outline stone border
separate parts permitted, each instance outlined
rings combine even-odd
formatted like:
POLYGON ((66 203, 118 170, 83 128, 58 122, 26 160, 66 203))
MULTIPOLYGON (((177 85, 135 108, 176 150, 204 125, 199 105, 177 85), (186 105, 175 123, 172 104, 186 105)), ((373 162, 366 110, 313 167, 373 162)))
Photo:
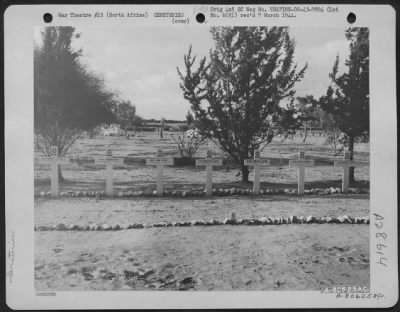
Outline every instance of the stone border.
MULTIPOLYGON (((220 197, 224 196, 241 195, 246 196, 248 195, 253 196, 253 189, 231 188, 214 188, 211 195, 220 197)), ((164 197, 205 197, 205 190, 197 190, 185 191, 173 190, 175 191, 165 190, 163 196, 164 197)), ((105 191, 65 191, 59 193, 60 197, 106 197, 105 191)), ((320 195, 343 194, 339 187, 331 187, 329 188, 316 188, 304 190, 304 195, 320 195)), ((128 197, 157 197, 157 190, 152 191, 119 191, 115 196, 121 198, 128 197)), ((260 194, 255 196, 270 195, 297 195, 297 189, 292 189, 284 188, 286 189, 267 188, 260 190, 260 194)), ((358 188, 349 188, 347 194, 369 194, 369 190, 358 188)), ((51 191, 43 191, 35 193, 35 197, 51 197, 51 191)))
POLYGON ((161 222, 152 224, 140 223, 133 223, 125 225, 115 224, 117 225, 100 224, 80 225, 74 224, 66 225, 62 223, 51 226, 35 226, 34 231, 112 231, 149 228, 166 227, 179 227, 202 226, 231 225, 272 225, 295 224, 369 224, 370 220, 369 217, 350 217, 346 215, 336 217, 329 217, 299 216, 301 217, 292 216, 284 218, 280 217, 273 218, 271 217, 267 217, 244 219, 237 219, 233 216, 232 216, 221 221, 214 219, 208 221, 200 220, 176 222, 161 222))

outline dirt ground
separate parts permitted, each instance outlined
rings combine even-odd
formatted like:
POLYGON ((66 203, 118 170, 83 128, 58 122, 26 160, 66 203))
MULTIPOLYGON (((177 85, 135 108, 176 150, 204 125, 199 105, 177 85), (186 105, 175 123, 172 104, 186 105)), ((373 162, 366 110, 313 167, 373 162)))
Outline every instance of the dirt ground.
POLYGON ((106 223, 110 225, 116 224, 123 225, 131 223, 153 223, 166 221, 170 222, 217 219, 222 220, 230 215, 233 210, 236 214, 237 218, 272 217, 306 216, 311 215, 318 217, 325 216, 333 217, 343 215, 361 217, 369 215, 369 195, 332 195, 322 198, 311 196, 303 197, 291 196, 267 196, 251 199, 239 196, 222 198, 206 199, 173 199, 169 198, 161 199, 118 199, 96 200, 92 198, 64 198, 55 200, 49 199, 35 199, 35 225, 55 225, 59 223, 83 225, 94 223, 99 224, 106 223))
MULTIPOLYGON (((237 226, 225 225, 209 227, 203 226, 180 228, 155 228, 135 229, 112 232, 35 232, 35 289, 40 290, 267 290, 318 290, 325 286, 356 285, 369 286, 369 226, 346 224, 292 224, 268 226, 237 226)), ((126 199, 98 200, 82 198, 51 200, 45 199, 35 200, 35 225, 106 223, 111 224, 124 224, 132 222, 185 221, 227 217, 231 211, 235 211, 238 217, 284 216, 295 215, 334 216, 346 214, 350 216, 365 216, 369 214, 369 195, 364 195, 296 198, 281 196, 264 197, 252 200, 238 197, 196 200, 188 199, 183 200, 161 199, 133 200, 126 199)))
MULTIPOLYGON (((354 285, 369 286, 369 226, 364 224, 292 224, 288 225, 259 226, 231 225, 134 229, 117 231, 61 231, 35 232, 35 289, 42 290, 235 290, 318 290, 327 286, 354 285)), ((35 199, 35 225, 75 224, 80 225, 96 224, 123 225, 134 223, 151 223, 217 219, 223 221, 233 210, 238 218, 306 216, 340 216, 363 217, 369 215, 369 195, 335 195, 325 196, 281 196, 202 198, 125 198, 105 199, 83 198, 35 199)), ((154 156, 157 149, 162 148, 165 154, 174 157, 179 155, 167 131, 162 141, 156 133, 146 133, 128 140, 123 137, 100 137, 80 139, 67 156, 84 160, 62 167, 66 181, 60 184, 60 191, 77 190, 104 190, 104 168, 93 163, 93 158, 104 155, 105 146, 111 146, 115 157, 124 159, 124 165, 113 168, 115 190, 155 190, 155 168, 145 166, 145 159, 154 156)), ((264 168, 261 173, 261 187, 282 188, 297 188, 297 170, 287 166, 288 160, 295 157, 300 148, 307 149, 307 157, 315 160, 316 167, 306 169, 305 188, 341 186, 341 169, 333 167, 334 154, 324 142, 327 138, 314 134, 304 144, 299 136, 283 140, 277 136, 260 155, 271 159, 272 166, 264 168)), ((184 167, 164 167, 164 182, 166 190, 204 189, 205 169, 188 166, 184 167)), ((237 166, 228 163, 213 170, 213 187, 251 187, 251 182, 241 184, 237 166)), ((50 166, 35 164, 35 192, 50 190, 50 166)), ((355 177, 361 187, 369 188, 369 167, 356 168, 355 177)), ((369 144, 356 144, 355 159, 369 162, 369 144)), ((213 149, 215 157, 226 157, 212 142, 207 142, 195 156, 203 158, 207 149, 213 149)), ((250 182, 254 178, 251 171, 250 182)), ((36 150, 35 156, 41 156, 36 150)))

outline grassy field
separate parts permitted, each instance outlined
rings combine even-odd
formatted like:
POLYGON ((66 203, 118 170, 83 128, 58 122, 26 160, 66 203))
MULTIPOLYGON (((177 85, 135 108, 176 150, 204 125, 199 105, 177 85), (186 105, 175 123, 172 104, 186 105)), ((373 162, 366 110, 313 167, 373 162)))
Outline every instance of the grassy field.
MULTIPOLYGON (((60 184, 60 191, 77 190, 104 190, 105 185, 104 176, 104 167, 94 164, 93 159, 103 155, 107 145, 112 148, 114 157, 124 158, 124 165, 114 167, 114 186, 116 190, 155 190, 156 168, 145 166, 145 159, 154 156, 158 148, 163 149, 164 153, 172 157, 179 157, 176 145, 167 131, 161 141, 157 133, 150 133, 144 132, 143 136, 127 138, 123 137, 105 137, 99 136, 92 139, 86 138, 80 139, 67 156, 83 160, 63 167, 64 182, 60 184)), ((276 137, 262 152, 260 156, 270 158, 272 166, 264 168, 261 173, 261 187, 297 188, 297 169, 288 167, 288 160, 295 157, 299 148, 305 148, 307 152, 307 157, 315 160, 315 167, 306 170, 306 188, 341 186, 341 169, 332 167, 335 158, 328 145, 324 145, 325 137, 317 136, 308 136, 305 144, 299 136, 281 142, 281 138, 276 137)), ((205 178, 205 168, 192 166, 178 167, 164 167, 164 179, 167 190, 172 189, 182 190, 191 189, 203 189, 205 178)), ((240 182, 237 165, 227 162, 224 166, 213 169, 213 182, 215 187, 251 187, 251 183, 245 184, 240 182)), ((35 192, 48 191, 50 187, 50 166, 35 163, 35 192)), ((222 151, 212 142, 208 142, 200 148, 195 157, 204 157, 207 149, 211 149, 216 157, 226 158, 222 151)), ((355 159, 362 161, 369 161, 369 144, 356 144, 355 159)), ((369 175, 369 167, 356 168, 355 174, 357 179, 363 187, 368 187, 369 175)), ((249 179, 254 179, 251 171, 249 179)), ((38 157, 42 155, 35 153, 38 157)))

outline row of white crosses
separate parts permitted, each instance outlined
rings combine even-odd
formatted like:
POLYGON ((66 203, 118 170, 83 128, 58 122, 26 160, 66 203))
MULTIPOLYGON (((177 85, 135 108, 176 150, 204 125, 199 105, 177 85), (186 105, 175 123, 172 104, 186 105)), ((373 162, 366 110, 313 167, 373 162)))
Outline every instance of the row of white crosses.
MULTIPOLYGON (((51 146, 51 153, 50 157, 44 158, 40 158, 39 161, 51 165, 51 193, 53 197, 57 197, 59 193, 58 176, 58 165, 70 163, 69 159, 59 156, 58 150, 57 146, 51 146)), ((106 195, 112 197, 114 193, 113 184, 113 165, 123 165, 124 160, 113 158, 112 151, 109 147, 106 151, 106 156, 95 160, 96 164, 105 165, 106 195)), ((157 195, 162 196, 164 192, 163 183, 163 167, 166 165, 173 165, 173 158, 165 157, 161 149, 159 149, 155 158, 146 159, 146 165, 157 166, 157 195)), ((196 160, 196 166, 206 166, 206 177, 205 190, 206 196, 212 196, 212 170, 213 166, 222 166, 222 159, 213 158, 210 150, 208 150, 205 158, 196 160)), ((246 166, 250 166, 254 168, 253 194, 260 194, 260 168, 270 165, 270 159, 260 158, 260 152, 256 149, 253 159, 247 159, 243 162, 246 166)), ((305 151, 299 151, 297 159, 289 161, 289 167, 298 167, 298 195, 304 194, 304 186, 305 168, 314 166, 314 160, 305 159, 305 151)), ((368 164, 364 162, 357 162, 350 160, 350 153, 346 150, 343 160, 338 160, 334 161, 334 167, 343 167, 342 190, 343 194, 348 191, 349 177, 349 167, 360 167, 368 164)))
MULTIPOLYGON (((50 156, 46 158, 38 158, 39 163, 50 164, 51 166, 51 193, 52 197, 58 197, 59 193, 59 176, 58 165, 66 164, 70 164, 70 159, 63 157, 59 156, 58 146, 50 146, 50 156)), ((106 166, 105 174, 106 180, 106 195, 112 197, 113 195, 113 166, 123 164, 123 159, 114 159, 112 155, 112 151, 109 147, 106 151, 106 156, 103 158, 96 159, 94 163, 104 165, 106 166)))

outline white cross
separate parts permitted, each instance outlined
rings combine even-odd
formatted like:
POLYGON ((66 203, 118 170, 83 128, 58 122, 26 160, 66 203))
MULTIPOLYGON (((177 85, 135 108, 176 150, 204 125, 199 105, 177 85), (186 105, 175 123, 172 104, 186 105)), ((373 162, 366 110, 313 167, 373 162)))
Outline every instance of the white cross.
POLYGON ((207 152, 206 158, 196 160, 196 166, 205 166, 206 168, 206 196, 211 196, 212 194, 212 167, 215 166, 221 166, 222 164, 222 159, 213 159, 212 156, 210 149, 207 152))
POLYGON ((298 194, 300 195, 304 194, 304 185, 305 167, 310 167, 314 166, 314 160, 311 160, 305 159, 305 152, 303 151, 299 151, 297 160, 289 160, 289 166, 292 167, 298 167, 298 194))
POLYGON ((253 194, 257 195, 260 191, 260 167, 267 166, 271 165, 270 164, 270 160, 268 159, 264 159, 260 158, 260 151, 256 150, 254 154, 254 159, 245 159, 244 161, 244 165, 247 166, 253 166, 254 168, 254 177, 253 190, 253 194))
POLYGON ((342 187, 342 193, 347 193, 349 184, 349 168, 352 167, 361 167, 366 166, 369 164, 366 162, 358 162, 350 160, 350 152, 345 150, 343 160, 338 160, 334 161, 334 166, 337 167, 341 167, 343 168, 342 187))
POLYGON ((103 158, 99 158, 95 160, 96 165, 97 164, 106 165, 105 175, 106 177, 106 195, 111 197, 114 195, 113 184, 113 166, 116 165, 122 165, 123 163, 123 159, 113 159, 112 150, 108 147, 106 151, 106 156, 103 158))
POLYGON ((41 158, 37 159, 40 163, 50 164, 51 166, 51 193, 52 197, 58 197, 59 193, 59 176, 58 165, 71 163, 69 159, 63 157, 59 157, 58 147, 56 146, 51 146, 50 151, 50 156, 45 158, 41 158))
POLYGON ((158 167, 157 168, 157 196, 162 196, 163 194, 163 169, 164 165, 173 165, 173 160, 172 158, 164 157, 163 151, 159 148, 157 151, 157 157, 155 158, 146 159, 146 165, 150 165, 158 167))

